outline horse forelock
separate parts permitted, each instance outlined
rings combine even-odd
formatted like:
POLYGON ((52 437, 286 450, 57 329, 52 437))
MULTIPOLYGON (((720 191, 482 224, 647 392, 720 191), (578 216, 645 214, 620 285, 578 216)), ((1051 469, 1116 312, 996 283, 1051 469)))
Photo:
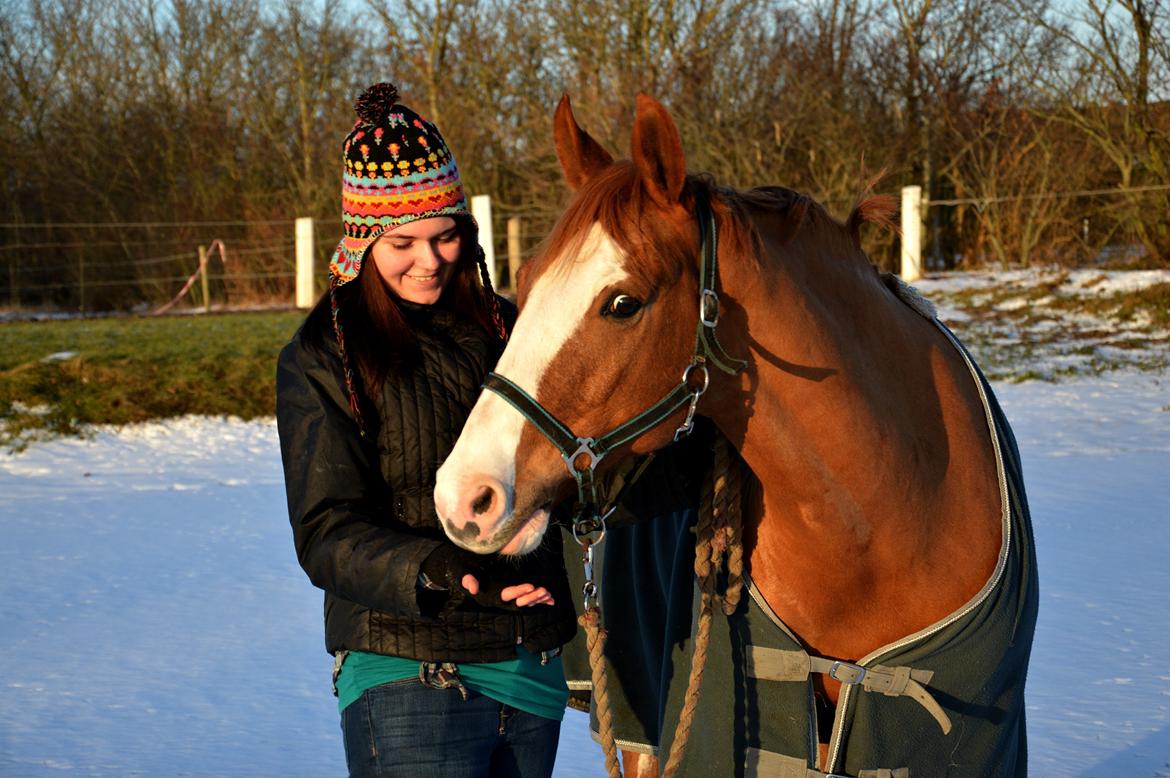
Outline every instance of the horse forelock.
POLYGON ((685 219, 670 219, 645 189, 632 162, 623 159, 612 164, 579 190, 525 269, 519 297, 522 305, 535 279, 547 273, 563 273, 580 255, 583 242, 596 226, 601 228, 622 251, 627 259, 627 270, 633 277, 648 285, 675 278, 685 265, 688 257, 694 257, 694 226, 685 219))

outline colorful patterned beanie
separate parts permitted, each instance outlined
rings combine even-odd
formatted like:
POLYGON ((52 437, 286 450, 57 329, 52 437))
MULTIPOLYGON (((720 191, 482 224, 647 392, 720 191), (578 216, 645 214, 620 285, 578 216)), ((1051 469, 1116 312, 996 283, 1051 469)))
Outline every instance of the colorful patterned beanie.
MULTIPOLYGON (((358 120, 344 142, 342 208, 344 236, 331 259, 329 294, 332 322, 337 340, 351 412, 362 437, 367 436, 358 389, 357 378, 347 352, 337 292, 340 287, 358 277, 365 252, 387 229, 425 218, 448 216, 468 222, 477 233, 478 227, 468 208, 456 163, 437 127, 398 102, 397 88, 388 83, 378 83, 365 90, 354 103, 358 120)), ((486 304, 497 335, 506 342, 508 334, 492 287, 482 248, 473 246, 486 304)))
POLYGON ((471 219, 455 160, 435 125, 399 103, 397 88, 389 83, 379 83, 370 87, 359 96, 354 105, 358 120, 344 142, 342 206, 344 236, 329 265, 332 285, 339 286, 357 278, 365 251, 389 228, 430 217, 449 216, 471 219))

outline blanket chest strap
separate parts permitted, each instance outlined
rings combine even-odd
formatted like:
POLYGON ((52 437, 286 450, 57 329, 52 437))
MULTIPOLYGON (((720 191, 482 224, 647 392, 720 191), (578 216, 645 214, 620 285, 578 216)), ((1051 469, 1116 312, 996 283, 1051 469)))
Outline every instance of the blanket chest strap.
POLYGON ((749 676, 763 680, 782 681, 803 681, 812 673, 822 673, 843 684, 859 686, 867 692, 881 693, 887 696, 906 696, 916 701, 932 715, 944 734, 949 734, 952 725, 947 715, 925 687, 933 677, 933 671, 906 667, 889 667, 882 665, 865 667, 847 662, 810 655, 803 651, 775 649, 748 645, 746 657, 746 671, 749 676))

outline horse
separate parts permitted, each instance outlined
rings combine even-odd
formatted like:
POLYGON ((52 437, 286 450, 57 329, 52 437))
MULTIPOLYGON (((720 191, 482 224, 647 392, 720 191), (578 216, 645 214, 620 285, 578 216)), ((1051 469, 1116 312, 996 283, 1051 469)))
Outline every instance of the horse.
POLYGON ((538 546, 556 504, 577 491, 579 505, 590 503, 596 479, 622 462, 663 448, 688 432, 697 414, 710 420, 750 469, 755 485, 742 505, 748 598, 717 624, 684 773, 813 776, 1009 775, 1026 773, 1024 683, 1037 610, 1034 547, 1015 441, 989 386, 962 345, 912 289, 876 269, 860 246, 862 224, 889 221, 889 199, 866 197, 842 223, 809 197, 778 186, 737 191, 688 172, 680 135, 668 111, 651 96, 638 95, 629 159, 616 160, 577 123, 567 94, 554 112, 554 143, 572 199, 535 256, 522 266, 518 281, 519 317, 502 357, 437 478, 434 503, 451 540, 477 553, 525 554, 538 546))

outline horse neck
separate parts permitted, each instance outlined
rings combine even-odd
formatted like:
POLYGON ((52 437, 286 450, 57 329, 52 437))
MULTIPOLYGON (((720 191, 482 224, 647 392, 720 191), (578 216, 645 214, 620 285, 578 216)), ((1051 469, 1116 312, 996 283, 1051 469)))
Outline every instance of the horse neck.
POLYGON ((986 425, 966 367, 933 326, 890 294, 848 235, 804 230, 779 249, 769 245, 766 233, 759 263, 731 256, 720 267, 728 313, 720 335, 731 354, 749 356, 749 366, 738 382, 726 381, 714 396, 712 417, 738 448, 762 485, 753 531, 749 530, 753 577, 772 606, 809 644, 837 657, 855 657, 948 613, 981 585, 990 558, 992 564, 999 545, 985 540, 986 520, 955 532, 968 507, 990 517, 997 512, 986 496, 995 465, 985 456, 986 425), (965 553, 956 541, 969 543, 980 570, 958 578, 951 590, 931 579, 946 567, 948 554, 965 553), (874 614, 838 617, 842 602, 862 603, 870 597, 874 614), (974 467, 949 467, 953 457, 975 457, 974 467), (903 601, 905 618, 890 615, 903 601), (948 500, 955 500, 960 511, 945 507, 948 500), (907 579, 907 567, 922 573, 907 579), (925 617, 918 606, 927 600, 925 617))
POLYGON ((820 239, 796 235, 777 253, 766 250, 758 265, 740 259, 720 262, 724 296, 731 311, 720 334, 735 355, 750 354, 749 366, 738 389, 743 401, 722 419, 742 441, 741 454, 764 470, 803 471, 787 491, 794 496, 823 494, 825 483, 849 476, 846 461, 869 457, 871 479, 907 440, 891 439, 891 434, 910 425, 885 429, 901 417, 917 415, 914 408, 896 401, 907 368, 895 356, 913 351, 898 305, 885 294, 875 272, 846 240, 833 235, 820 239), (826 467, 805 466, 812 456, 826 467))

